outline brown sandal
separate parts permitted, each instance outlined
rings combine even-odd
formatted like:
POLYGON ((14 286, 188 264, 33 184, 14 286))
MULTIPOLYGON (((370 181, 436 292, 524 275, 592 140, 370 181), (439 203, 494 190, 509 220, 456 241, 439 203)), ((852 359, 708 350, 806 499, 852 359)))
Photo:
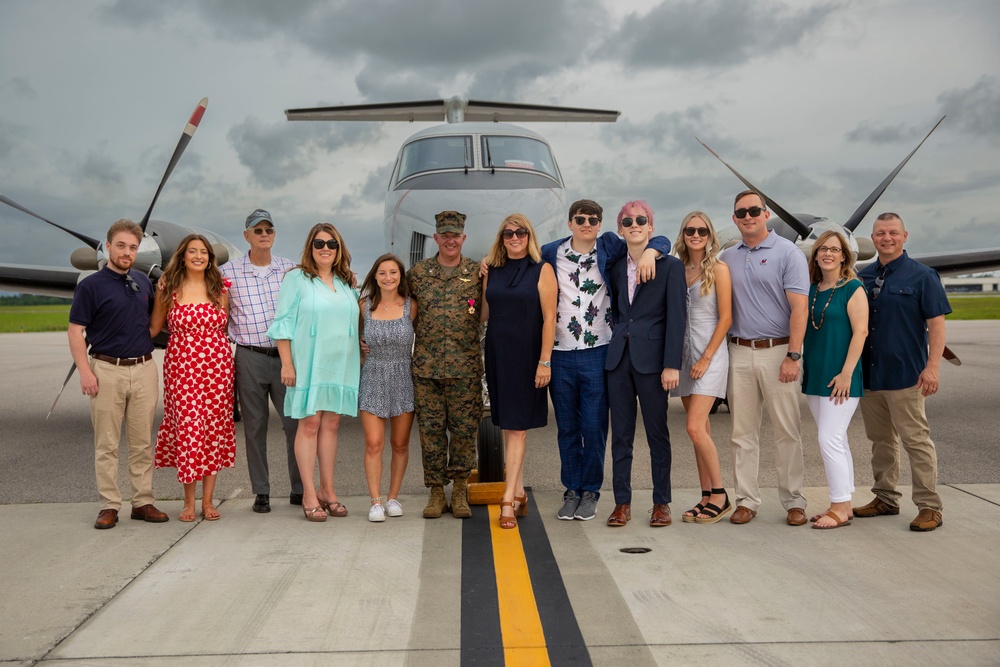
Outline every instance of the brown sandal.
POLYGON ((830 518, 835 521, 835 525, 829 526, 821 526, 814 522, 812 526, 813 529, 828 530, 851 525, 851 517, 843 521, 834 511, 830 510, 823 515, 820 515, 817 519, 825 516, 830 518))
POLYGON ((311 508, 303 507, 304 514, 307 521, 314 522, 325 522, 327 519, 327 513, 321 506, 311 508))
POLYGON ((517 526, 517 522, 515 516, 504 516, 502 513, 504 507, 511 507, 513 511, 513 502, 503 501, 500 503, 501 509, 501 514, 499 520, 499 524, 502 529, 512 529, 517 526))
POLYGON ((515 517, 526 517, 528 509, 527 506, 528 497, 526 492, 521 496, 515 496, 514 501, 519 503, 519 504, 515 511, 515 517))

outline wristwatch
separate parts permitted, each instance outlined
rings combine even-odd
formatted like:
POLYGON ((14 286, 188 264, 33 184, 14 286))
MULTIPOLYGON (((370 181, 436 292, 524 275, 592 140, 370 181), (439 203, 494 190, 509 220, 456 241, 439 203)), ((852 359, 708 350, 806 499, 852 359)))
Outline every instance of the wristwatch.
POLYGON ((551 368, 551 362, 549 361, 544 361, 540 360, 538 363, 543 366, 547 368, 551 368))
POLYGON ((801 353, 797 352, 789 352, 785 355, 789 358, 794 361, 799 361, 802 357, 801 353))

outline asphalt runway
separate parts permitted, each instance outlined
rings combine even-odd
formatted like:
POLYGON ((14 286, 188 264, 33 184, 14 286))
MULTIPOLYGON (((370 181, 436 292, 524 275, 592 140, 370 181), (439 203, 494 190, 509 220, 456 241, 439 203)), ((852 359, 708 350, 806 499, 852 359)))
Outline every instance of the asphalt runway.
MULTIPOLYGON (((72 361, 64 333, 0 334, 0 504, 79 502, 97 502, 93 468, 93 446, 88 400, 80 394, 77 376, 71 379, 50 419, 44 419, 72 361)), ((948 323, 948 344, 964 362, 960 367, 944 363, 941 392, 928 401, 928 412, 939 458, 939 477, 942 484, 996 483, 1000 478, 1000 457, 994 417, 1000 385, 1000 321, 959 321, 948 323)), ((525 480, 536 491, 561 491, 554 415, 550 414, 548 427, 529 432, 525 480)), ((698 483, 692 448, 684 429, 684 414, 679 399, 670 400, 669 424, 673 445, 672 486, 681 490, 674 499, 680 509, 696 499, 698 483)), ((362 497, 367 494, 362 467, 363 439, 359 420, 344 418, 341 428, 336 477, 337 494, 362 497)), ((242 428, 238 425, 237 467, 220 472, 217 488, 218 498, 252 498, 245 461, 242 428)), ((859 410, 850 429, 858 492, 856 499, 866 501, 871 478, 868 446, 859 410)), ((803 399, 802 415, 807 487, 825 487, 826 482, 816 440, 815 426, 803 399)), ((280 497, 288 493, 281 430, 275 417, 270 429, 272 496, 280 497)), ((729 447, 730 419, 724 408, 712 418, 713 435, 719 448, 724 480, 730 489, 732 481, 729 447)), ((411 438, 411 455, 402 493, 423 494, 418 435, 415 426, 411 438)), ((650 489, 649 460, 642 429, 638 427, 633 476, 634 489, 650 489)), ((153 489, 158 498, 176 499, 183 493, 173 470, 156 470, 153 489)), ((768 421, 765 414, 760 487, 776 487, 768 421)), ((120 481, 128 489, 123 445, 120 481)), ((610 490, 610 459, 608 455, 605 489, 610 490)), ((909 471, 902 470, 901 483, 908 483, 909 471)), ((155 354, 158 364, 163 360, 161 349, 155 354)), ((636 503, 644 503, 643 493, 638 493, 636 503)), ((810 498, 817 506, 827 499, 810 498)))

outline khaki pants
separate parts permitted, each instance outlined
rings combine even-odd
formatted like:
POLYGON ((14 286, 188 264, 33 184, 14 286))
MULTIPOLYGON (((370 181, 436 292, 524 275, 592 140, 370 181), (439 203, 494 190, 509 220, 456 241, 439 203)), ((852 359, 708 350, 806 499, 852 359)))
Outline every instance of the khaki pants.
POLYGON ((867 391, 860 401, 867 437, 871 440, 874 483, 871 491, 889 505, 898 506, 901 494, 895 490, 899 480, 899 446, 901 441, 909 457, 912 481, 912 500, 919 509, 942 510, 942 501, 936 491, 937 475, 937 463, 935 446, 930 437, 930 431, 925 410, 925 400, 917 386, 899 390, 867 391))
POLYGON ((735 504, 757 511, 761 503, 758 480, 762 407, 766 406, 774 432, 776 452, 775 460, 778 484, 779 500, 786 511, 796 507, 805 509, 806 500, 801 491, 804 481, 803 449, 800 434, 800 382, 781 383, 778 378, 781 364, 787 354, 787 344, 765 349, 754 349, 729 343, 730 367, 727 394, 732 417, 732 449, 734 470, 735 504))
POLYGON ((153 503, 152 484, 153 459, 151 442, 153 418, 158 399, 158 371, 155 362, 151 361, 131 366, 122 366, 91 359, 90 365, 98 380, 98 394, 91 399, 91 414, 94 431, 96 481, 103 509, 121 510, 122 498, 117 482, 118 468, 118 454, 123 420, 125 425, 129 456, 129 471, 133 508, 153 503))

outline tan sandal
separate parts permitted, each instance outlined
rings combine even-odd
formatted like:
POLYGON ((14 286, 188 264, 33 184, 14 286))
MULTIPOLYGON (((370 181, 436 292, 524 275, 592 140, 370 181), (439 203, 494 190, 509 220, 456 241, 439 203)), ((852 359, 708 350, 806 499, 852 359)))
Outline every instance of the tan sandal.
POLYGON ((314 522, 325 522, 327 519, 327 512, 320 506, 311 508, 303 507, 304 514, 307 521, 314 522))
POLYGON ((830 510, 818 518, 822 518, 824 516, 828 517, 835 521, 835 525, 829 526, 821 526, 814 522, 812 526, 813 529, 828 530, 851 525, 851 519, 842 520, 834 511, 830 510))
POLYGON ((499 524, 502 529, 514 529, 517 525, 517 521, 515 516, 504 516, 502 513, 504 507, 511 507, 513 512, 513 502, 503 501, 500 503, 501 509, 501 514, 499 520, 499 524))
POLYGON ((527 505, 528 497, 526 492, 521 496, 515 496, 514 501, 519 503, 515 511, 515 517, 526 517, 528 509, 527 505))

